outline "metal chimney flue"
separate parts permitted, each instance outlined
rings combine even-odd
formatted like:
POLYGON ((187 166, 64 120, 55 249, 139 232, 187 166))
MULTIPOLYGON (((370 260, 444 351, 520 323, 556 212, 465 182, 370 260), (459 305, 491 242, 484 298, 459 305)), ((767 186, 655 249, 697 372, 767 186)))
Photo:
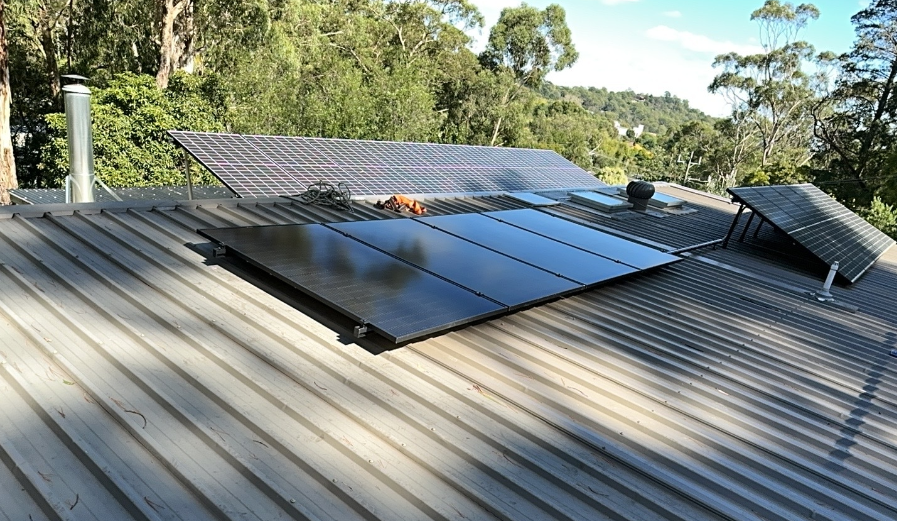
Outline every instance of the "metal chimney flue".
MULTIPOLYGON (((66 201, 75 203, 88 202, 94 202, 94 190, 95 180, 91 112, 90 105, 91 93, 88 87, 82 83, 71 83, 63 87, 67 127, 70 168, 70 175, 67 181, 67 192, 71 195, 66 201)), ((84 77, 72 75, 63 77, 71 81, 80 82, 87 81, 84 77)))

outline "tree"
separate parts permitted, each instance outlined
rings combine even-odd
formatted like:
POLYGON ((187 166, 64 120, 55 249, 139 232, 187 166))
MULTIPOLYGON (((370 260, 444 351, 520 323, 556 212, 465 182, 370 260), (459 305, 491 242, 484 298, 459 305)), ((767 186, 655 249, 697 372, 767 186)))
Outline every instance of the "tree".
POLYGON ((868 222, 893 238, 897 239, 897 208, 891 205, 885 203, 877 196, 873 198, 869 207, 862 210, 860 213, 868 222))
MULTIPOLYGON (((499 75, 508 75, 514 80, 502 93, 499 103, 499 107, 506 107, 515 100, 524 88, 538 88, 549 72, 562 70, 572 65, 579 56, 572 42, 571 33, 566 23, 564 9, 555 3, 541 11, 524 3, 520 7, 503 9, 497 23, 491 30, 487 46, 481 55, 482 64, 499 75)), ((499 115, 494 124, 490 145, 497 145, 504 116, 499 115)))
POLYGON ((44 65, 43 78, 53 100, 58 101, 61 90, 58 47, 59 29, 71 15, 72 2, 68 0, 19 0, 12 14, 23 27, 27 29, 28 33, 27 43, 39 52, 44 65))
POLYGON ((9 204, 10 200, 8 191, 17 187, 15 160, 13 155, 10 116, 11 96, 8 53, 8 46, 5 21, 6 1, 0 0, 0 204, 9 204))
MULTIPOLYGON (((113 187, 184 185, 186 180, 180 167, 181 153, 167 137, 166 131, 172 129, 200 131, 222 131, 225 97, 217 78, 213 76, 202 77, 178 72, 171 77, 169 87, 164 90, 157 88, 153 76, 124 73, 113 78, 107 88, 94 88, 91 103, 93 122, 94 150, 97 178, 113 187)), ((68 171, 68 152, 65 113, 57 113, 47 116, 50 141, 44 146, 41 178, 36 184, 49 187, 60 186, 68 171)), ((196 184, 214 184, 214 179, 204 170, 198 170, 192 175, 196 184)))
POLYGON ((191 74, 194 70, 197 55, 206 52, 214 65, 215 61, 229 63, 233 58, 234 46, 243 52, 260 44, 269 26, 269 5, 265 0, 155 0, 157 13, 158 63, 156 77, 157 87, 166 88, 171 74, 181 69, 191 74))
POLYGON ((840 73, 831 93, 817 105, 815 135, 822 142, 821 151, 826 157, 826 163, 820 175, 823 181, 836 181, 835 190, 843 199, 858 199, 865 205, 885 184, 885 177, 892 172, 893 148, 897 141, 894 123, 897 116, 897 0, 876 0, 852 17, 857 36, 853 49, 839 58, 840 73))
POLYGON ((808 154, 812 126, 810 112, 814 99, 814 78, 803 70, 804 64, 817 58, 812 45, 795 39, 809 22, 819 17, 819 10, 813 4, 801 4, 797 6, 777 0, 767 0, 763 6, 752 13, 751 20, 758 22, 763 53, 742 56, 734 52, 717 56, 713 65, 723 69, 707 89, 712 92, 724 94, 733 106, 733 111, 757 132, 761 149, 761 165, 765 166, 777 160, 776 154, 792 155, 786 159, 806 163, 812 156, 808 154))

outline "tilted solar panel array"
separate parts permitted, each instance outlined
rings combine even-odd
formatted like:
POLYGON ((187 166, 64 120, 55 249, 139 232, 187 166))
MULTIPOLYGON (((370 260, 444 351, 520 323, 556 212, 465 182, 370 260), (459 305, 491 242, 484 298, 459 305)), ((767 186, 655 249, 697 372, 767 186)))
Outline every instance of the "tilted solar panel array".
POLYGON ((322 224, 265 226, 197 230, 200 234, 224 246, 232 253, 393 341, 399 343, 580 291, 614 279, 674 262, 681 259, 532 209, 421 218, 322 224))
POLYGON ((787 234, 828 265, 839 261, 838 272, 848 280, 854 282, 876 262, 878 258, 894 244, 894 240, 889 237, 818 188, 810 184, 729 188, 729 192, 734 196, 734 200, 745 205, 787 234))
POLYGON ((275 136, 244 135, 177 131, 168 131, 173 139, 236 194, 243 197, 298 195, 314 182, 346 183, 354 195, 370 195, 458 193, 600 187, 605 185, 592 175, 551 150, 522 149, 476 146, 275 136))

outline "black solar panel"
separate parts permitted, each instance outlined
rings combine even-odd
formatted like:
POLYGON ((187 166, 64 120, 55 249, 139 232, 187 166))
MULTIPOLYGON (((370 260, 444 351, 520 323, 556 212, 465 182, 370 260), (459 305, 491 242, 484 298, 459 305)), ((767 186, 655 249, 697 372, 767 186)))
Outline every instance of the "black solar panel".
POLYGON ((606 186, 590 173, 578 167, 553 151, 543 150, 422 143, 409 143, 275 136, 265 136, 169 131, 174 140, 238 195, 244 197, 295 195, 305 190, 308 185, 321 180, 333 183, 345 182, 356 195, 425 194, 535 190, 561 188, 585 188, 606 186))
POLYGON ((421 223, 411 219, 394 219, 383 221, 361 221, 326 225, 365 243, 476 292, 484 294, 510 308, 526 305, 582 288, 580 284, 544 270, 520 262, 447 233, 436 231, 421 223))
MULTIPOLYGON (((457 215, 420 218, 420 221, 479 245, 493 250, 518 260, 570 279, 585 285, 592 285, 637 272, 637 269, 553 240, 531 232, 506 224, 481 214, 461 214, 457 215)), ((579 226, 584 232, 590 229, 579 226)))
POLYGON ((322 225, 298 225, 250 227, 198 230, 200 234, 220 244, 228 246, 229 250, 294 287, 322 300, 356 321, 369 324, 386 337, 397 343, 486 317, 505 310, 503 306, 362 244, 322 225))
POLYGON ((734 200, 745 205, 794 239, 826 264, 839 263, 838 272, 848 280, 854 282, 877 261, 880 256, 894 244, 893 240, 816 187, 810 184, 730 188, 729 192, 734 196, 734 200))
MULTIPOLYGON (((640 269, 481 214, 465 214, 452 216, 327 224, 267 226, 198 230, 202 235, 222 245, 235 254, 398 343, 575 292, 639 271, 640 269)), ((561 219, 570 229, 559 226, 555 231, 592 237, 589 247, 600 247, 593 234, 606 235, 561 219)), ((656 250, 623 241, 632 259, 640 252, 657 267, 656 250)), ((609 248, 622 249, 623 243, 607 242, 609 248)), ((522 218, 536 210, 521 210, 517 217, 522 218)), ((668 263, 680 258, 666 255, 668 263)))
POLYGON ((543 212, 527 209, 490 212, 483 214, 490 217, 557 241, 579 248, 599 256, 642 270, 675 262, 679 258, 600 231, 594 230, 543 212))

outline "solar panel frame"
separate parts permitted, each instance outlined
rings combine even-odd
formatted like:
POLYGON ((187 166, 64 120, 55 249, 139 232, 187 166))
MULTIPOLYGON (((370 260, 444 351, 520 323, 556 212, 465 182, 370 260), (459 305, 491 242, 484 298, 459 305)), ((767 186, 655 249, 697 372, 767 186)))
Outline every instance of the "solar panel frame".
POLYGON ((745 205, 791 237, 827 265, 839 262, 838 273, 851 282, 855 282, 896 242, 811 183, 795 185, 778 185, 759 187, 740 187, 727 189, 734 201, 745 205))
POLYGON ((353 194, 361 196, 384 196, 396 193, 419 194, 492 192, 571 188, 596 188, 606 186, 592 174, 578 167, 551 150, 521 149, 443 144, 226 134, 177 131, 168 131, 175 141, 240 197, 296 195, 315 182, 347 183, 353 194), (264 182, 267 175, 271 183, 264 182))

